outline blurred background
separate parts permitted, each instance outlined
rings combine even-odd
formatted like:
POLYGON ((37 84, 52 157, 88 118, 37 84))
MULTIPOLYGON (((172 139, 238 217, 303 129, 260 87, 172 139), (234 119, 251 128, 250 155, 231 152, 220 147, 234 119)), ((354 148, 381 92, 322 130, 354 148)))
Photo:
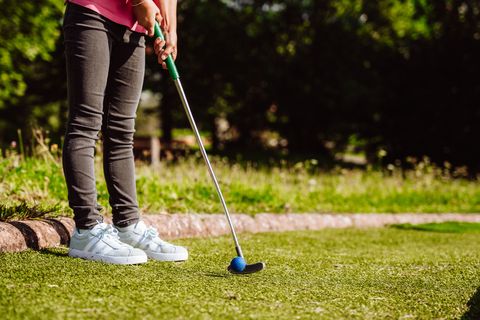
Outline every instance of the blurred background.
MULTIPOLYGON (((425 157, 441 166, 464 167, 470 176, 480 170, 480 6, 479 1, 435 0, 381 0, 377 1, 341 0, 219 1, 179 0, 179 56, 177 64, 197 122, 212 153, 260 161, 264 159, 317 159, 326 165, 338 161, 364 166, 369 164, 406 166, 425 157)), ((45 130, 51 144, 61 145, 67 116, 65 63, 61 27, 64 8, 63 0, 10 1, 0 0, 0 142, 3 152, 21 139, 28 155, 35 128, 45 130)), ((138 158, 151 156, 152 139, 160 138, 160 145, 152 149, 166 158, 187 152, 194 143, 184 113, 172 82, 156 62, 151 47, 147 47, 147 67, 143 93, 138 113, 136 146, 138 158)))

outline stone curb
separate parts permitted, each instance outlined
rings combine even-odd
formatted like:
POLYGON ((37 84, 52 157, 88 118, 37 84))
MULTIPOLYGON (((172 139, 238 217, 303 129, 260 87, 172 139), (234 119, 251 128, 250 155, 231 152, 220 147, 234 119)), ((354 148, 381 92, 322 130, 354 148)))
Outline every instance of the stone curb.
MULTIPOLYGON (((239 233, 246 232, 256 233, 261 232, 275 232, 299 230, 318 230, 326 228, 343 228, 354 227, 358 228, 381 227, 392 224, 403 223, 410 223, 414 224, 436 222, 453 221, 480 222, 480 214, 457 214, 453 213, 437 214, 418 214, 412 213, 390 214, 322 214, 309 213, 293 214, 268 214, 264 213, 253 216, 242 214, 233 214, 232 218, 236 229, 239 233)), ((72 218, 63 218, 5 222, 0 222, 0 252, 17 252, 31 248, 36 250, 63 245, 67 245, 74 228, 74 223, 72 218)), ((149 225, 155 226, 162 237, 166 239, 219 236, 230 233, 228 224, 223 214, 160 214, 158 215, 143 215, 142 219, 149 225)), ((106 221, 111 222, 107 217, 106 221)))

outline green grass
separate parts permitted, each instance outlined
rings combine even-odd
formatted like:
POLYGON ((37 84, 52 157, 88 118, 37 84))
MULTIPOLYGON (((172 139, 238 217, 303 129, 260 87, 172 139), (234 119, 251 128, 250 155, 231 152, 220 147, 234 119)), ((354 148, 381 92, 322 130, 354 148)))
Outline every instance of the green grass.
POLYGON ((189 247, 191 256, 189 261, 179 264, 152 262, 139 266, 115 266, 68 258, 65 249, 57 249, 0 255, 0 313, 3 319, 90 319, 94 318, 151 319, 407 319, 467 319, 478 319, 480 315, 480 242, 477 234, 421 232, 388 228, 361 230, 348 229, 270 234, 242 235, 244 249, 250 261, 265 260, 268 269, 260 273, 247 276, 233 276, 224 271, 233 251, 230 237, 177 241, 189 247))
POLYGON ((401 224, 393 225, 392 227, 400 229, 409 230, 413 230, 434 232, 457 233, 480 233, 480 223, 472 223, 464 222, 448 221, 450 222, 437 223, 415 224, 401 224))
MULTIPOLYGON (((324 172, 314 160, 302 162, 293 165, 259 166, 252 164, 241 165, 216 157, 212 162, 221 184, 227 202, 232 212, 250 213, 269 212, 277 213, 292 212, 480 212, 480 184, 478 179, 471 180, 455 178, 450 171, 442 170, 431 165, 420 165, 412 170, 403 171, 395 167, 385 170, 336 169, 324 172)), ((157 169, 139 162, 137 168, 137 185, 139 204, 143 211, 148 213, 163 212, 223 212, 204 164, 200 158, 191 157, 177 162, 162 162, 157 169)), ((39 203, 45 208, 56 208, 64 214, 69 213, 66 188, 58 155, 44 158, 28 158, 24 160, 16 156, 0 159, 0 205, 15 206, 24 201, 32 207, 39 203)), ((96 157, 98 198, 101 205, 108 209, 108 195, 101 169, 101 159, 96 157)))
POLYGON ((31 219, 59 216, 59 206, 43 206, 39 204, 32 205, 24 201, 19 202, 21 203, 12 203, 0 204, 0 221, 18 220, 27 219, 31 219))

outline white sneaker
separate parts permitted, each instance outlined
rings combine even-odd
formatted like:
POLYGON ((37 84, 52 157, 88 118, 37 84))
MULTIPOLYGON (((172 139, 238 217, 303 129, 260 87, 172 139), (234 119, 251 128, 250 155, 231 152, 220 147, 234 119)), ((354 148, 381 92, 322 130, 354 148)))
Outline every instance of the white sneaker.
POLYGON ((106 262, 107 263, 127 265, 128 264, 138 264, 147 262, 147 256, 142 250, 136 249, 127 244, 121 242, 118 237, 118 231, 110 225, 105 223, 99 223, 92 229, 80 230, 76 229, 70 241, 68 256, 81 258, 89 260, 106 262))
POLYGON ((120 240, 125 243, 129 244, 134 247, 143 250, 150 258, 161 261, 184 261, 188 259, 188 252, 186 248, 180 246, 176 246, 165 241, 159 238, 157 230, 152 227, 147 228, 144 222, 140 220, 140 221, 133 225, 122 228, 117 227, 120 240))

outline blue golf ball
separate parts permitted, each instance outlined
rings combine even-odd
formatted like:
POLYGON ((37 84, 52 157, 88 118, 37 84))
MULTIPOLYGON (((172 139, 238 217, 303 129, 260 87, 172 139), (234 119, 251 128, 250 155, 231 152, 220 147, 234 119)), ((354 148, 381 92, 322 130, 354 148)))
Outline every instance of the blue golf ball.
POLYGON ((242 257, 238 256, 233 259, 232 260, 230 264, 232 270, 233 270, 236 272, 241 272, 245 269, 246 265, 246 263, 244 259, 242 257))

